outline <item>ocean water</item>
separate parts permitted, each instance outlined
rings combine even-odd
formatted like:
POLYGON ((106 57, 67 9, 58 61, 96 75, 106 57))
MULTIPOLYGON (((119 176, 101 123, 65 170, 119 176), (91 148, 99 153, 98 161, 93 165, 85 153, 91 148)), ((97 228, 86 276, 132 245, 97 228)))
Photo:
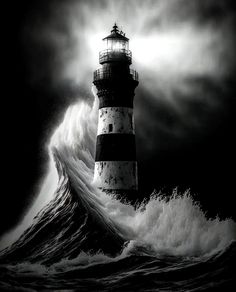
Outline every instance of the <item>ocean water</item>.
POLYGON ((224 291, 235 291, 236 225, 233 219, 207 218, 200 205, 193 200, 190 190, 180 195, 175 189, 171 198, 166 198, 164 194, 153 192, 149 199, 133 207, 127 202, 121 202, 116 198, 97 189, 93 182, 93 174, 97 111, 97 99, 92 107, 82 102, 69 107, 63 121, 54 132, 48 147, 50 158, 48 169, 37 198, 29 211, 19 225, 1 239, 0 266, 0 290, 17 291, 224 291))

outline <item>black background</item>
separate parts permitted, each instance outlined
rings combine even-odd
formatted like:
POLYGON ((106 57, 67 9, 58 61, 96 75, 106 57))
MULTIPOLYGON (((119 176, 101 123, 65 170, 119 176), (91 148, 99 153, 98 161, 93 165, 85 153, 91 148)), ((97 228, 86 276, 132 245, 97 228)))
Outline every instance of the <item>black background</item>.
MULTIPOLYGON (((32 52, 31 42, 24 38, 24 29, 37 14, 41 19, 50 17, 48 10, 48 1, 40 1, 17 1, 5 10, 6 17, 4 28, 4 36, 2 60, 2 118, 2 169, 3 173, 0 212, 2 225, 0 231, 2 233, 15 225, 29 207, 38 191, 47 166, 48 156, 45 145, 64 111, 75 100, 72 93, 72 99, 68 99, 68 92, 75 90, 68 87, 63 87, 59 90, 55 90, 51 84, 51 78, 49 72, 50 61, 53 57, 54 51, 49 48, 39 46, 32 52), (32 82, 31 70, 32 62, 39 65, 40 77, 36 82, 32 82)), ((140 133, 139 126, 143 121, 139 120, 136 125, 136 133, 137 151, 139 163, 140 189, 148 194, 155 188, 169 195, 174 187, 178 186, 180 192, 190 188, 196 199, 200 201, 204 209, 212 216, 219 214, 220 218, 231 217, 235 218, 235 207, 234 203, 235 187, 236 144, 235 139, 236 112, 235 101, 235 69, 224 80, 224 90, 206 79, 193 80, 201 87, 211 89, 219 99, 224 96, 225 100, 224 108, 216 113, 213 122, 214 126, 205 124, 207 129, 204 134, 195 132, 184 140, 179 141, 147 127, 147 133, 153 141, 162 140, 166 141, 158 151, 148 151, 145 147, 145 140, 140 133)), ((157 107, 153 107, 151 103, 146 103, 145 94, 140 87, 137 91, 138 104, 148 116, 157 115, 171 125, 175 121, 175 117, 171 115, 165 105, 161 104, 157 107)), ((192 100, 188 108, 200 114, 203 106, 192 100)), ((228 3, 227 9, 231 11, 236 8, 233 1, 224 1, 228 3)), ((212 10, 208 12, 211 16, 220 12, 212 10)))

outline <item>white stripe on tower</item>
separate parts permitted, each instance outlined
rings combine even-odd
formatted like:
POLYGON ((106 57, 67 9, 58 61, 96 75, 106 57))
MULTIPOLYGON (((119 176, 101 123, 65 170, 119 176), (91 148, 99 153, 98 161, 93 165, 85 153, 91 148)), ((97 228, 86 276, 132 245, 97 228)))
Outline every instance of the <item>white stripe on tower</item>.
POLYGON ((104 134, 113 134, 117 133, 124 134, 134 134, 134 127, 133 110, 132 108, 124 107, 105 107, 100 109, 99 110, 98 130, 97 135, 104 134))
POLYGON ((95 183, 96 181, 96 186, 103 189, 114 190, 138 190, 137 169, 137 161, 100 161, 95 163, 94 178, 95 183))

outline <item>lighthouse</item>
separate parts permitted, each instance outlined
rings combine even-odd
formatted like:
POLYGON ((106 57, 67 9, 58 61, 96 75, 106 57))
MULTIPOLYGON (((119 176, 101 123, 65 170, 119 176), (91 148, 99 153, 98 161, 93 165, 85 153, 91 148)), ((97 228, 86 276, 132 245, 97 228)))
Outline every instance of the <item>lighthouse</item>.
POLYGON ((97 95, 99 99, 98 128, 97 133, 94 176, 94 181, 97 187, 108 193, 114 194, 120 198, 124 198, 132 201, 136 199, 138 188, 138 173, 136 157, 135 131, 134 124, 133 105, 135 88, 138 86, 138 73, 129 67, 132 63, 132 54, 129 48, 129 40, 122 31, 118 29, 117 25, 115 24, 109 35, 103 39, 107 48, 99 53, 99 63, 103 66, 94 72, 94 78, 93 82, 97 89, 97 95))

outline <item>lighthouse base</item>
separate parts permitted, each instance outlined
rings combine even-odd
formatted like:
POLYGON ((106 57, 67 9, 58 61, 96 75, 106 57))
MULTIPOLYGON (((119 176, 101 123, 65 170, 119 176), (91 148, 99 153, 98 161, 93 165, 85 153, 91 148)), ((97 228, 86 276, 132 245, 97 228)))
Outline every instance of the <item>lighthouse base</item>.
POLYGON ((97 186, 99 188, 107 190, 138 190, 137 165, 137 161, 95 161, 94 176, 94 182, 97 186))
POLYGON ((137 202, 139 197, 139 193, 138 190, 120 190, 108 189, 104 189, 100 188, 102 191, 111 196, 114 197, 123 203, 127 203, 126 202, 133 204, 137 202))

